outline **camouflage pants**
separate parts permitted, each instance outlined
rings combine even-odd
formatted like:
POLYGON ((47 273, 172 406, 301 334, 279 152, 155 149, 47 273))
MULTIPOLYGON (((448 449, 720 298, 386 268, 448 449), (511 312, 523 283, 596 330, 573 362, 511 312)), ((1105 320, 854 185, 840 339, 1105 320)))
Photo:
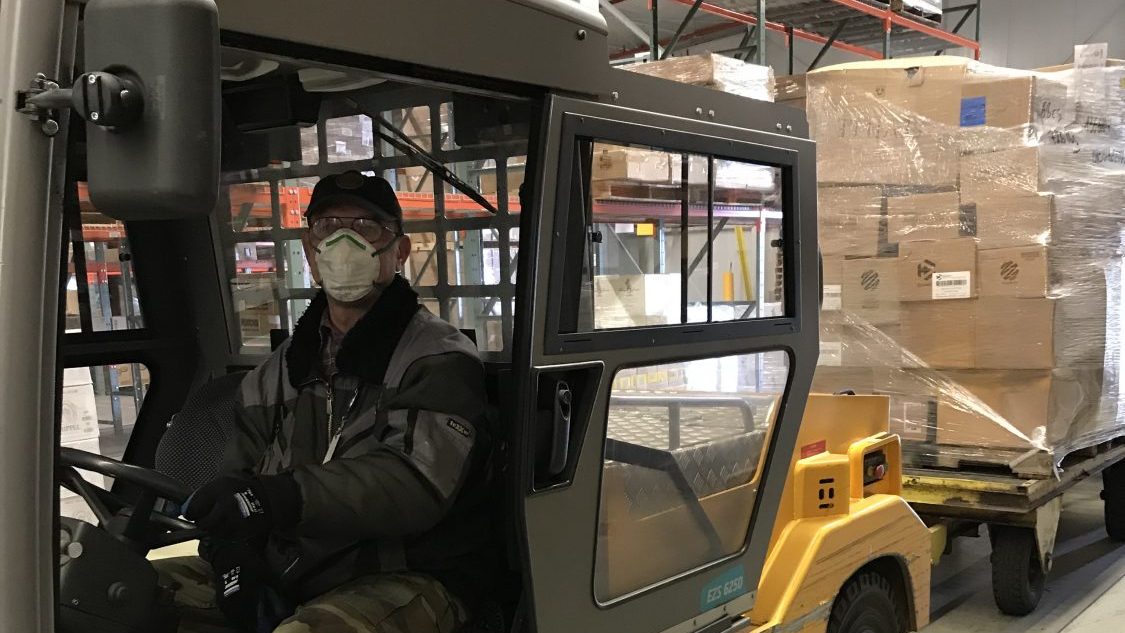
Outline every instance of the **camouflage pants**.
MULTIPOLYGON (((298 607, 293 615, 279 625, 273 633, 452 633, 468 619, 461 603, 438 582, 424 575, 408 573, 390 573, 363 577, 349 582, 298 607)), ((233 633, 216 605, 210 566, 200 558, 190 556, 153 561, 162 586, 173 588, 176 610, 181 616, 178 633, 233 633)))

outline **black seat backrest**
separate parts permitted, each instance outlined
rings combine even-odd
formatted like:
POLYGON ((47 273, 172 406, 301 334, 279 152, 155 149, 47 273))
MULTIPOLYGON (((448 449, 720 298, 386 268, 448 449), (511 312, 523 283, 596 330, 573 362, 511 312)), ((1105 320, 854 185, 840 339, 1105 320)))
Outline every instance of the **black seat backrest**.
POLYGON ((235 436, 237 431, 236 394, 246 373, 240 372, 226 375, 208 382, 201 386, 190 395, 181 411, 172 418, 158 445, 155 458, 155 469, 181 482, 187 489, 194 490, 215 477, 221 465, 225 447, 235 436))

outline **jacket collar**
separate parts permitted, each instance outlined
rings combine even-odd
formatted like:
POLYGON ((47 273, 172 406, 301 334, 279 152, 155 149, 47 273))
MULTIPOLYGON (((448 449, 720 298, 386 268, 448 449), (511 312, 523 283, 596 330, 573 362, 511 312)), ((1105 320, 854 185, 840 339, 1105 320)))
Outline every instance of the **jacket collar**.
MULTIPOLYGON (((373 306, 344 337, 336 357, 337 370, 342 373, 357 376, 366 382, 379 384, 383 382, 391 358, 405 329, 419 308, 418 297, 404 278, 396 275, 373 306)), ((327 307, 327 297, 321 290, 298 321, 293 333, 291 342, 286 352, 286 361, 290 383, 296 387, 315 377, 321 356, 321 322, 327 307)))

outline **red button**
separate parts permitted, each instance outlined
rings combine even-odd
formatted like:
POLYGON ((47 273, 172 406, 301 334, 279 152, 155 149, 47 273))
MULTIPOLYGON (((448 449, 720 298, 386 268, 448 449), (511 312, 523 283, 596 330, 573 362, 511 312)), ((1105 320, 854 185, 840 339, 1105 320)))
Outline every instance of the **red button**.
POLYGON ((884 477, 886 473, 886 465, 880 464, 875 467, 875 476, 880 479, 884 477))

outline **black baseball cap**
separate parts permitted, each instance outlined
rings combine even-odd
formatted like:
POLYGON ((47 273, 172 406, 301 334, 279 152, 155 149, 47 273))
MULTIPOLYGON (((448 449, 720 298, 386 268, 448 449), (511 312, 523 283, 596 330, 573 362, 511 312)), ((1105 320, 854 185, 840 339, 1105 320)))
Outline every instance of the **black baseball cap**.
POLYGON ((403 219, 403 213, 396 194, 390 183, 382 177, 365 175, 359 171, 352 170, 324 177, 315 186, 308 206, 305 212, 306 217, 311 217, 333 206, 346 203, 368 210, 377 217, 391 217, 401 226, 403 219))

